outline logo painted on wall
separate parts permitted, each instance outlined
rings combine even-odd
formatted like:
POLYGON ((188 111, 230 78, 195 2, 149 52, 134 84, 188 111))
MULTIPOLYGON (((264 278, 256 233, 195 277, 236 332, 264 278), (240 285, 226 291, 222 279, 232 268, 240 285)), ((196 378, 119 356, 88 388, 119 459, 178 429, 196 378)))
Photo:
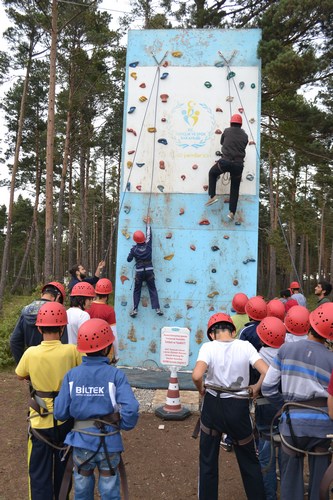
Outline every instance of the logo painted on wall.
POLYGON ((171 132, 177 146, 183 149, 191 147, 198 149, 199 148, 205 147, 206 143, 212 139, 215 128, 215 122, 212 110, 204 103, 198 103, 192 99, 186 102, 179 104, 173 109, 171 114, 172 118, 169 122, 171 126, 171 132))

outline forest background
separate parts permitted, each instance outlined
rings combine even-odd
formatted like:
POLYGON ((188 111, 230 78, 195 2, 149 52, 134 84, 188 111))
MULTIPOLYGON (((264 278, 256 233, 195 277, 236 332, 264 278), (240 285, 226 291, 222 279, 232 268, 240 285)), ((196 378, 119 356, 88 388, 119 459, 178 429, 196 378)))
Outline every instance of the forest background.
POLYGON ((118 213, 126 44, 126 34, 129 28, 150 29, 194 28, 221 29, 260 28, 263 35, 257 52, 262 61, 261 163, 258 274, 257 291, 270 299, 293 280, 299 281, 306 295, 312 294, 317 279, 333 280, 333 178, 332 174, 333 0, 251 0, 219 1, 137 0, 129 1, 131 13, 120 15, 111 9, 120 5, 99 0, 2 0, 10 25, 4 34, 9 49, 0 53, 0 84, 7 88, 1 104, 6 132, 0 142, 1 185, 7 187, 10 194, 8 203, 0 205, 0 254, 1 258, 0 293, 1 330, 0 341, 0 366, 9 362, 8 337, 18 316, 20 307, 29 301, 27 296, 51 279, 65 281, 70 266, 81 261, 92 274, 98 261, 105 257, 107 264, 106 275, 113 280, 115 268, 116 229, 118 213))

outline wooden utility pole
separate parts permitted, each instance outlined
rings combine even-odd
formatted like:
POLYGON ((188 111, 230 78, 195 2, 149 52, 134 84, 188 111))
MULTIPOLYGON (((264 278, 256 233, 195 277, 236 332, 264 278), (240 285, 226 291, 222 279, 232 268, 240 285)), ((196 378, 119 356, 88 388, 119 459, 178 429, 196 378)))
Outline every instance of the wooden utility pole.
POLYGON ((53 208, 53 175, 54 153, 55 119, 55 98, 56 76, 57 41, 58 31, 57 27, 58 17, 58 0, 52 0, 52 7, 51 36, 50 65, 49 93, 48 108, 47 139, 46 164, 46 184, 45 207, 45 246, 44 269, 44 279, 49 280, 53 275, 53 231, 54 227, 53 208))

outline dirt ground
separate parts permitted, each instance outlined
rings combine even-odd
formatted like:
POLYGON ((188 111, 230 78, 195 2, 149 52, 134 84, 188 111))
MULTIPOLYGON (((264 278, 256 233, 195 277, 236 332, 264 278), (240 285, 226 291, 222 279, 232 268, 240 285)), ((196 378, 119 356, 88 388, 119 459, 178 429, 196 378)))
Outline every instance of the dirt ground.
MULTIPOLYGON (((159 498, 170 500, 185 500, 197 497, 198 441, 191 437, 197 418, 196 414, 181 422, 163 421, 152 414, 141 414, 137 427, 132 431, 123 434, 125 449, 123 456, 128 477, 130 496, 131 500, 151 500, 159 498), (163 430, 158 429, 161 424, 165 426, 163 430)), ((26 422, 28 391, 26 384, 18 380, 12 370, 11 372, 1 372, 1 398, 0 407, 1 411, 0 450, 0 500, 28 500, 27 477, 26 433, 27 426, 26 422)), ((220 459, 220 499, 242 500, 246 498, 242 485, 234 453, 227 453, 221 450, 220 459)))

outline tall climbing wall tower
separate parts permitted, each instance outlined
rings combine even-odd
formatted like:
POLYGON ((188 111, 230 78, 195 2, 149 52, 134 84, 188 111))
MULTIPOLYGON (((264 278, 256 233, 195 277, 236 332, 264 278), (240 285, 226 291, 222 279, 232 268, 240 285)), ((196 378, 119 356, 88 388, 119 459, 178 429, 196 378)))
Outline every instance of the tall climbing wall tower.
POLYGON ((127 58, 118 236, 115 305, 120 346, 121 363, 130 366, 157 367, 160 363, 160 333, 163 326, 187 327, 190 331, 190 369, 194 366, 199 347, 206 339, 207 320, 214 312, 223 311, 230 313, 231 301, 234 294, 240 291, 252 296, 256 294, 258 230, 260 112, 260 61, 256 56, 261 30, 135 30, 129 32, 127 58), (220 196, 219 202, 209 207, 204 206, 208 199, 208 171, 217 159, 222 131, 228 126, 233 113, 242 114, 243 127, 249 138, 236 217, 233 222, 227 218, 230 183, 227 173, 218 180, 217 192, 220 196), (143 286, 137 318, 130 318, 135 271, 133 262, 127 263, 127 256, 133 244, 132 235, 138 229, 145 231, 143 217, 148 214, 152 217, 153 259, 157 289, 164 317, 159 317, 151 307, 147 286, 143 286))

